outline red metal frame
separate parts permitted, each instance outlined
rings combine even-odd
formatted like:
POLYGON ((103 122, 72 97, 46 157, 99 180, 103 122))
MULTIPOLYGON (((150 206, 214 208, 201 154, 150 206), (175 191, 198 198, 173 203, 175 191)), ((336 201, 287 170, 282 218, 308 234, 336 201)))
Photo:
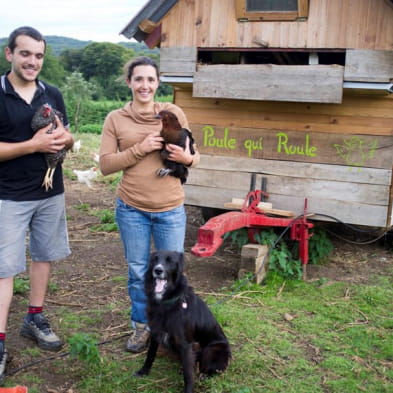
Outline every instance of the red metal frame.
POLYGON ((313 235, 309 233, 309 229, 313 227, 313 224, 307 221, 307 200, 305 200, 305 205, 303 215, 294 219, 288 218, 272 217, 265 214, 258 206, 262 196, 267 194, 261 190, 249 191, 241 211, 234 211, 221 214, 209 220, 202 226, 198 229, 198 240, 191 250, 194 255, 204 257, 213 255, 223 242, 223 235, 228 232, 244 227, 249 228, 249 234, 250 242, 256 243, 253 235, 256 231, 260 231, 262 227, 269 227, 273 226, 280 227, 290 227, 290 238, 299 242, 299 257, 303 266, 303 277, 306 278, 306 267, 309 258, 308 251, 308 240, 313 235))

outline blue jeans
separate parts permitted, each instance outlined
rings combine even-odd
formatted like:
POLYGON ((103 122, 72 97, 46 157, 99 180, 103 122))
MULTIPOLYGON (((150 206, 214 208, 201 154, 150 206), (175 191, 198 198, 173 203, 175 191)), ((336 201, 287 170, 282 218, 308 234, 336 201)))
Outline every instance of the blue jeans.
POLYGON ((135 322, 142 323, 147 323, 146 308, 146 298, 144 290, 144 276, 149 264, 151 245, 151 239, 153 239, 156 250, 169 250, 183 252, 186 226, 186 216, 184 206, 182 205, 172 210, 164 212, 145 212, 134 208, 124 203, 121 199, 117 198, 116 203, 116 221, 119 228, 128 267, 128 292, 132 303, 131 314, 131 324, 135 327, 135 322))

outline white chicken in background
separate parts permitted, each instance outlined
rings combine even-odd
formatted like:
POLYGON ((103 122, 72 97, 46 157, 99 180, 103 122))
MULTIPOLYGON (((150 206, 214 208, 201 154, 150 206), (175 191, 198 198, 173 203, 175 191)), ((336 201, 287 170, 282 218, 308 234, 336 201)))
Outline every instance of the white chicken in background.
POLYGON ((97 167, 93 167, 87 170, 73 170, 77 177, 77 180, 81 183, 85 184, 90 188, 94 188, 92 187, 92 183, 91 181, 95 179, 97 176, 97 167))
POLYGON ((79 153, 79 152, 81 145, 81 141, 80 139, 76 141, 75 141, 72 148, 71 149, 72 152, 75 153, 79 153))
POLYGON ((99 154, 95 153, 92 153, 92 159, 97 163, 99 163, 99 154))

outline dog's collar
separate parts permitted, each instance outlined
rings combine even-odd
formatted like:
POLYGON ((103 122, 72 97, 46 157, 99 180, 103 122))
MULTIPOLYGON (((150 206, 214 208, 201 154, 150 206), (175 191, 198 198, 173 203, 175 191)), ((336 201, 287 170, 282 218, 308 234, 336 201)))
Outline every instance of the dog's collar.
POLYGON ((162 299, 161 303, 164 304, 170 305, 175 303, 176 302, 180 299, 182 300, 182 308, 186 308, 185 309, 188 307, 185 296, 182 294, 180 295, 169 299, 163 300, 162 299))

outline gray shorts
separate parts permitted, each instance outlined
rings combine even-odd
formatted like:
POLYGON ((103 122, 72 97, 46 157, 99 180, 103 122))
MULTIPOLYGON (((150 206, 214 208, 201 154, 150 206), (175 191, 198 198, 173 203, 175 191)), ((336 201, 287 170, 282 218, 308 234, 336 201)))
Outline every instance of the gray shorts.
POLYGON ((35 201, 20 201, 0 200, 0 278, 4 278, 11 277, 26 270, 26 240, 28 234, 29 236, 29 248, 31 260, 37 262, 50 262, 67 257, 71 253, 69 247, 67 227, 65 212, 65 203, 64 194, 60 194, 46 199, 35 201))

